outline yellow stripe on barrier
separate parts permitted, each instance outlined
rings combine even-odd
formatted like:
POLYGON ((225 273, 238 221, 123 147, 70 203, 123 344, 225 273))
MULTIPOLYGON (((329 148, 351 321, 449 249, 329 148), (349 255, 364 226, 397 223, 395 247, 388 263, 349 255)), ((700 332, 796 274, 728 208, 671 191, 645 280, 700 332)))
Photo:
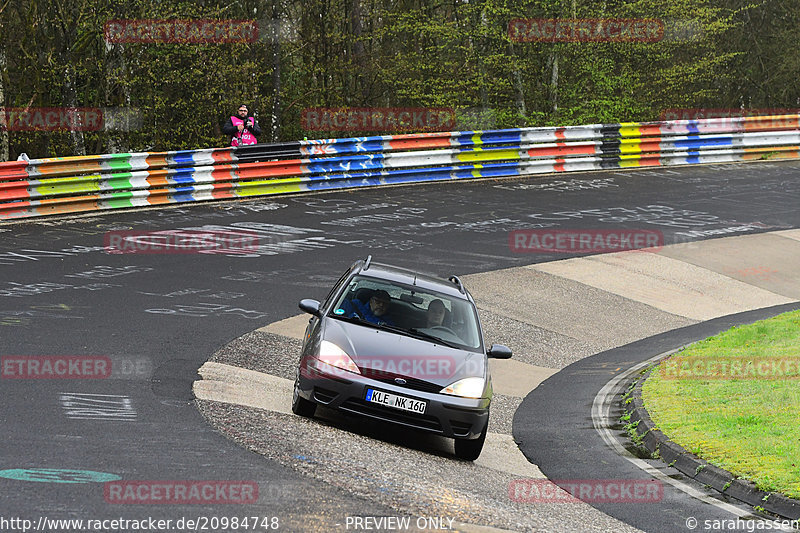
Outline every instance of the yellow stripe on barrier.
POLYGON ((238 196, 249 196, 286 193, 301 192, 305 190, 301 185, 305 181, 301 178, 289 178, 287 179, 281 179, 241 182, 237 183, 234 193, 238 196))
POLYGON ((644 141, 641 139, 625 139, 620 142, 619 150, 621 154, 632 154, 641 153, 641 143, 644 141))
POLYGON ((640 127, 642 123, 636 122, 630 123, 621 123, 619 130, 620 136, 625 137, 637 137, 641 136, 640 127))
POLYGON ((463 152, 456 154, 456 159, 462 162, 485 161, 510 160, 520 160, 519 149, 497 150, 485 150, 477 147, 474 151, 468 152, 463 152))

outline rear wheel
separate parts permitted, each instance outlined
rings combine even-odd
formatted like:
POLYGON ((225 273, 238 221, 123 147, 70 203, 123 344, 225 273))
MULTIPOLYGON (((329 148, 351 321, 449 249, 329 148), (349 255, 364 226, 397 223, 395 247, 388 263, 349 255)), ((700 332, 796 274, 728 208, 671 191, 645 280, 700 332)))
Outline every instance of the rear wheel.
POLYGON ((488 416, 487 420, 480 435, 477 439, 470 440, 466 439, 455 439, 454 443, 455 447, 455 455, 462 460, 473 461, 477 459, 480 455, 485 441, 488 428, 488 416))
POLYGON ((296 380, 293 391, 292 408, 292 412, 300 416, 310 418, 314 416, 317 404, 311 401, 304 399, 299 393, 299 381, 296 380))

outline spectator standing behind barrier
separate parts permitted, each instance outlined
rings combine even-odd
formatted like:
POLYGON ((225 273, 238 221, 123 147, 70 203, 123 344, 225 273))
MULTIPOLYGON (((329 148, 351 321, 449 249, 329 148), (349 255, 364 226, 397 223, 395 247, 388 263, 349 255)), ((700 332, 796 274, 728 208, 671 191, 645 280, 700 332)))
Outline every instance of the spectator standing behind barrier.
POLYGON ((262 131, 252 116, 248 116, 249 112, 247 105, 243 104, 238 107, 237 115, 231 116, 222 128, 223 133, 231 136, 231 146, 235 147, 240 146, 257 144, 257 137, 261 136, 262 131))

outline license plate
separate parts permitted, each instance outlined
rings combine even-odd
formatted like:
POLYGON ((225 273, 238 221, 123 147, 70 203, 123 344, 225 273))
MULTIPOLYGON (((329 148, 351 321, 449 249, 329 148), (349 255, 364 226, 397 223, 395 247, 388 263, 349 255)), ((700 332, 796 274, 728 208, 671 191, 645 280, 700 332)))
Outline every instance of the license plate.
POLYGON ((426 402, 392 394, 372 389, 367 389, 366 398, 367 402, 375 403, 398 409, 421 414, 424 414, 426 407, 426 402))

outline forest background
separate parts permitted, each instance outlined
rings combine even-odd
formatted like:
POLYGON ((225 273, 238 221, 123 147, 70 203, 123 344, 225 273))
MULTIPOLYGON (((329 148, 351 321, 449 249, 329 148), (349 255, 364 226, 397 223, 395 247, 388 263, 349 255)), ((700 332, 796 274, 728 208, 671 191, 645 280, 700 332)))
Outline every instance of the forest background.
POLYGON ((249 103, 264 131, 259 142, 390 133, 398 131, 329 131, 304 129, 303 112, 310 108, 446 108, 454 110, 456 130, 642 121, 701 116, 738 110, 755 114, 800 108, 800 0, 721 1, 691 0, 301 0, 178 1, 126 0, 0 0, 0 109, 9 110, 40 108, 99 108, 108 114, 105 125, 97 131, 33 131, 0 125, 0 160, 14 159, 23 151, 32 158, 132 151, 158 151, 227 146, 219 125, 242 103, 249 103), (641 42, 523 42, 510 36, 508 23, 514 19, 658 19, 665 29, 660 40, 641 42), (118 42, 108 39, 108 21, 155 20, 253 20, 259 28, 258 37, 250 42, 220 43, 118 42))

